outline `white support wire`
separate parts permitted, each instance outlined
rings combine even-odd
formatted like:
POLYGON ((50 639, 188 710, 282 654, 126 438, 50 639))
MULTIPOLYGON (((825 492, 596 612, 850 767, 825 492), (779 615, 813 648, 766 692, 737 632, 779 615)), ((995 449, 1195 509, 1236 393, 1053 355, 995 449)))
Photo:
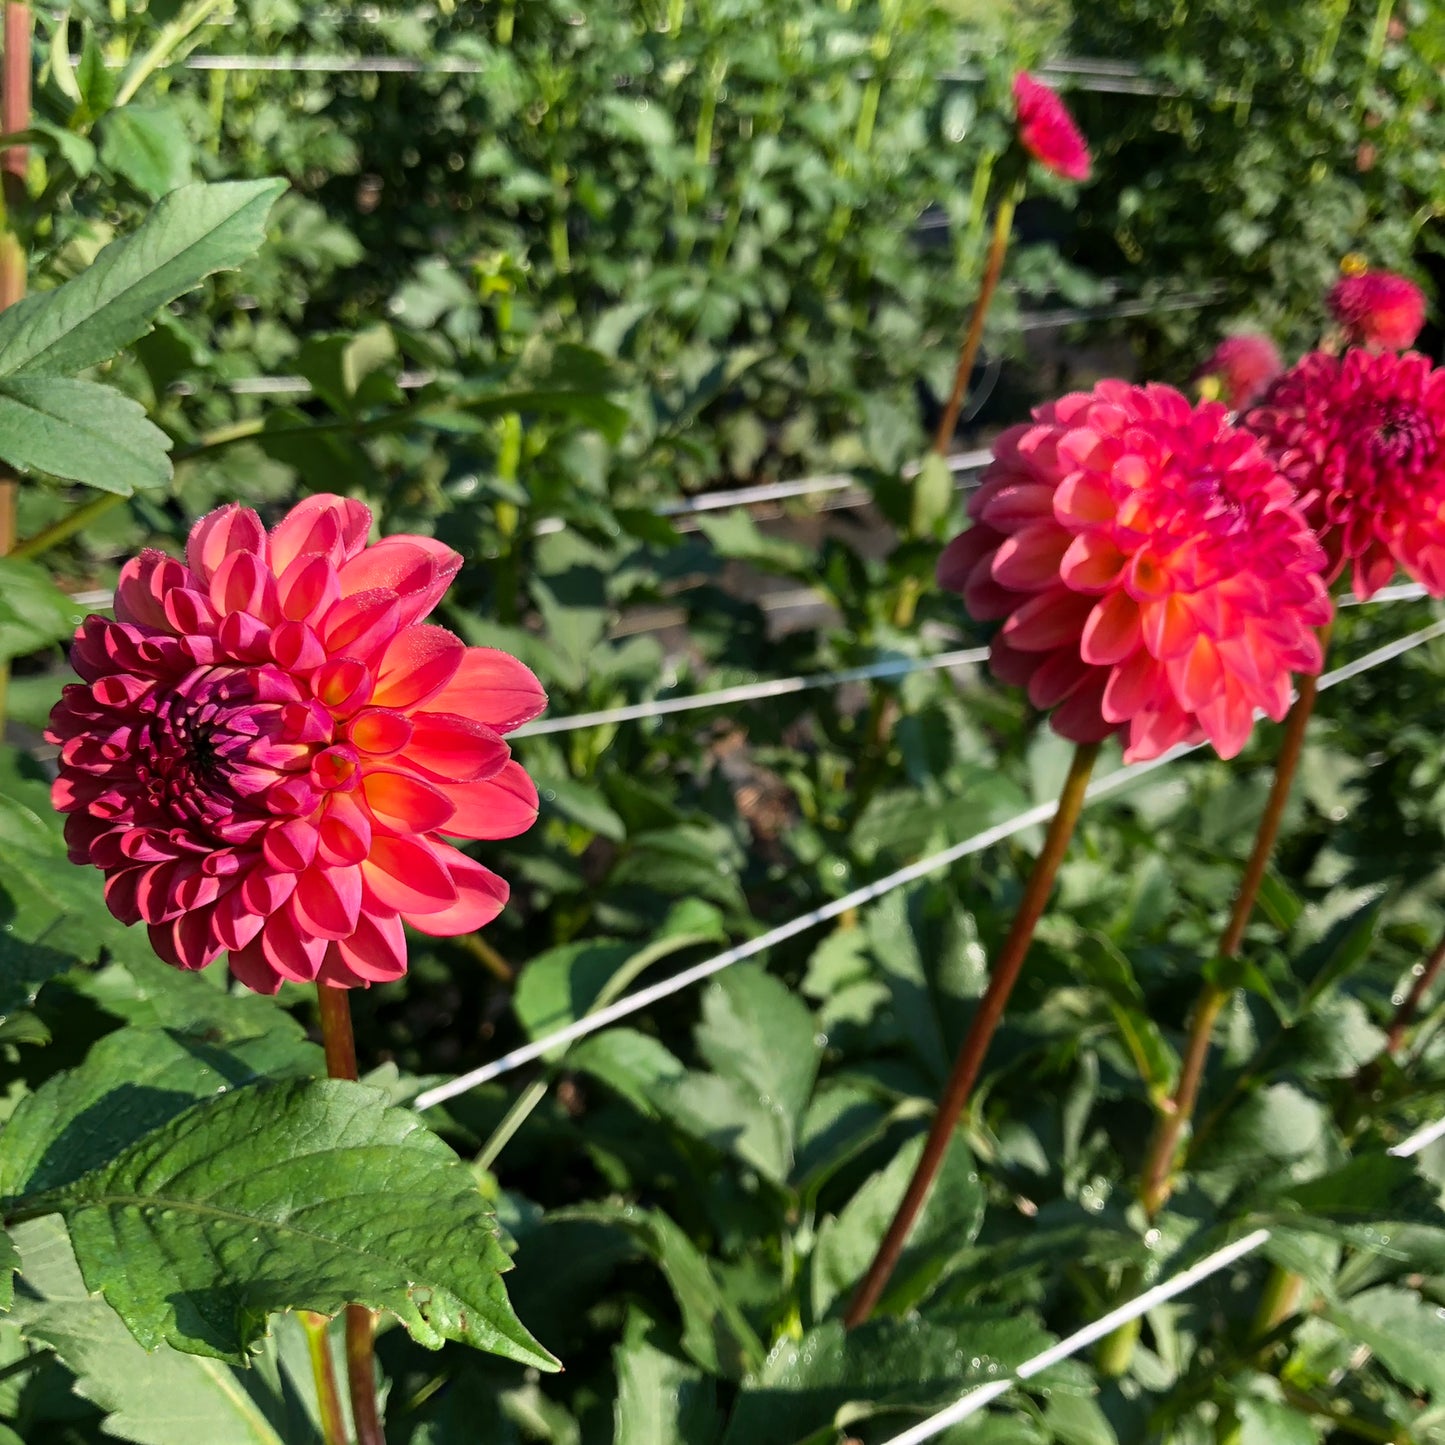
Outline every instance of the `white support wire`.
POLYGON ((1039 1374, 1110 1334, 1113 1330, 1144 1315, 1153 1308, 1185 1292, 1261 1248, 1271 1237, 1269 1229, 1261 1228, 1203 1258, 1170 1279, 1150 1289, 1022 1363, 1008 1377, 977 1388, 952 1405, 889 1440, 885 1445, 923 1445, 954 1425, 972 1417, 1019 1384, 1039 1374))
POLYGON ((981 647, 951 651, 924 658, 895 658, 837 671, 765 680, 704 693, 661 699, 582 714, 540 720, 517 729, 508 738, 519 738, 647 719, 702 708, 717 707, 798 693, 810 689, 835 687, 862 681, 902 677, 919 672, 977 663, 988 659, 989 648, 981 647))
POLYGON ((1392 1156, 1406 1158, 1412 1157, 1445 1136, 1445 1117, 1418 1131, 1387 1151, 1392 1156))
MULTIPOLYGON (((898 888, 931 875, 1052 818, 1058 803, 1051 800, 872 882, 646 988, 627 995, 609 1005, 416 1096, 412 1106, 422 1111, 498 1078, 623 1019, 842 914, 872 902, 898 888)), ((1376 649, 1320 678, 1321 692, 1445 634, 1444 619, 1376 649)), ((1122 767, 1089 785, 1085 802, 1092 802, 1204 746, 1200 743, 1179 746, 1154 759, 1122 767)))

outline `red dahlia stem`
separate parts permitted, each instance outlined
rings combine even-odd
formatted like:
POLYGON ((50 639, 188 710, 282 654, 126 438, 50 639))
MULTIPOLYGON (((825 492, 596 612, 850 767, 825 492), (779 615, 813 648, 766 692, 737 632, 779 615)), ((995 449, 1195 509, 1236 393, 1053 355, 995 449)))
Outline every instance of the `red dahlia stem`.
POLYGON ((348 1437, 328 1334, 329 1321, 326 1316, 309 1311, 299 1311, 298 1316, 307 1339, 308 1352, 317 1393, 324 1445, 349 1445, 348 1437))
MULTIPOLYGON (((345 1334, 348 1384, 358 1445, 386 1445, 377 1409, 373 1344, 375 1316, 365 1305, 347 1305, 345 1334)), ((317 988, 322 1032, 328 1075, 332 1078, 355 1081, 359 1078, 349 1003, 349 990, 318 982, 317 988)))
POLYGON ((993 964, 989 985, 974 1015, 941 1098, 920 1160, 893 1220, 843 1319, 849 1330, 868 1320, 890 1278, 917 1218, 926 1201, 1026 957, 1038 920, 1042 915, 1083 806, 1089 777, 1099 749, 1097 744, 1078 745, 1042 849, 1033 866, 1007 938, 993 964))
POLYGON ((985 321, 1002 272, 1018 197, 1014 190, 1000 202, 996 212, 993 232, 978 296, 960 349, 952 391, 938 423, 931 450, 940 457, 948 454, 967 394, 968 386, 981 344, 985 321))
POLYGON ((1406 1035, 1424 999, 1445 966, 1445 938, 1442 938, 1415 979, 1407 996, 1399 1006, 1388 1029, 1386 1049, 1392 1057, 1398 1053, 1406 1035))
MULTIPOLYGON (((1203 985, 1190 1019, 1179 1079, 1173 1097, 1160 1108, 1141 1176, 1140 1198, 1151 1220, 1162 1209, 1172 1193, 1172 1174, 1181 1137, 1193 1118, 1215 1023, 1232 990, 1210 979, 1203 985)), ((1302 678, 1299 695, 1287 719, 1271 787, 1231 915, 1218 945, 1218 957, 1225 960, 1237 957, 1279 834, 1317 693, 1317 677, 1302 678)))

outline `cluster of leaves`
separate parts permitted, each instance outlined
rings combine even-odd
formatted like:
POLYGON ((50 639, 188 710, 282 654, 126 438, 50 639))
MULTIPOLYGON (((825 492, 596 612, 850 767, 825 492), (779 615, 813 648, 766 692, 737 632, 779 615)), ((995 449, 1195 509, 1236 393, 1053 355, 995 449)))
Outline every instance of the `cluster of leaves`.
MULTIPOLYGON (((1373 264, 1440 282, 1445 191, 1437 158, 1445 147, 1445 112, 1439 104, 1445 20, 1429 0, 1393 5, 1230 3, 1170 6, 1151 0, 1123 0, 1077 9, 1068 40, 1074 54, 1128 56, 1157 95, 1120 105, 1103 96, 1081 101, 1081 118, 1099 139, 1100 183, 1089 190, 1079 212, 1081 240, 1097 264, 1138 266, 1151 276, 1174 275, 1217 298, 1212 314, 1231 326, 1263 328, 1296 353, 1313 346, 1321 325, 1320 300, 1347 252, 1360 252, 1373 264)), ((1157 356, 1187 363, 1201 351, 1193 317, 1161 319, 1152 342, 1157 356)))
MULTIPOLYGON (((1150 1228, 1131 1202, 1142 1138, 1178 1070, 1177 1043, 1264 796, 1272 733, 1240 764, 1180 763, 1089 814, 974 1110, 874 1324, 845 1336, 840 1313, 903 1188, 927 1115, 1016 901, 1034 836, 971 858, 549 1058, 533 1083, 482 1087, 422 1116, 470 1163, 461 1165, 406 1106, 428 1082, 560 1026, 648 977, 785 921, 1056 794, 1067 754, 1020 705, 965 669, 517 741, 543 793, 543 819, 505 854, 515 903, 482 940, 415 940, 408 979, 355 999, 365 1083, 321 1082, 305 992, 259 1001, 163 968, 103 911, 97 877, 68 865, 39 764, 9 750, 0 777, 1 1185, 21 1273, 0 1337, 0 1418, 25 1441, 138 1440, 317 1440, 300 1337, 283 1311, 364 1299, 402 1322, 379 1340, 392 1440, 725 1445, 880 1440, 1250 1226, 1274 1230, 1264 1255, 1150 1314, 1129 1375, 1113 1380, 1085 1358, 1057 1367, 967 1426, 967 1440, 1084 1445, 1443 1440, 1441 1158, 1388 1159, 1383 1150, 1438 1109, 1445 1047, 1430 1017, 1402 1063, 1381 1053, 1392 1004, 1443 930, 1439 643, 1327 694, 1174 1205, 1150 1228), (1263 1323, 1257 1303, 1275 1265, 1306 1279, 1304 1302, 1263 1323), (518 1256, 505 1305, 488 1205, 518 1256)), ((956 43, 937 11, 890 5, 657 4, 599 17, 545 4, 350 13, 254 3, 211 32, 174 6, 70 25, 40 87, 34 242, 46 298, 28 314, 62 316, 119 267, 96 247, 186 177, 288 173, 261 255, 169 309, 154 332, 63 351, 77 370, 135 341, 103 374, 173 443, 174 466, 49 555, 69 587, 109 583, 117 555, 145 537, 176 545, 190 516, 222 498, 276 505, 299 487, 363 495, 390 529, 436 533, 469 558, 444 619, 469 641, 509 647, 539 671, 558 715, 978 641, 954 601, 926 593, 913 627, 894 625, 899 587, 929 573, 935 543, 885 544, 914 521, 914 494, 891 469, 917 445, 909 387, 947 354, 970 288, 971 171, 1007 134, 1000 118, 940 84, 956 43), (680 484, 827 460, 856 463, 873 499, 854 513, 677 512, 680 484), (477 66, 475 73, 297 78, 144 68, 168 25, 168 63, 187 48, 353 50, 358 22, 392 54, 477 66), (906 230, 930 201, 953 211, 957 249, 912 258, 906 230), (234 395, 235 379, 282 368, 304 378, 303 401, 234 395), (858 136, 874 74, 888 78, 866 148, 858 136), (712 92, 711 149, 696 140, 712 92)), ((9 714, 38 726, 64 678, 55 647, 78 611, 38 569, 8 562, 0 630, 21 667, 9 714)), ((1345 657, 1424 622, 1426 607, 1352 612, 1336 644, 1345 657)), ((23 493, 24 535, 68 518, 74 495, 38 484, 23 493)), ((243 244, 137 297, 149 313, 246 249, 243 244)), ((195 216, 204 190, 157 207, 145 235, 195 216)), ((94 381, 7 363, 0 387, 94 381)), ((104 488, 51 453, 10 461, 104 488)), ((947 490, 929 519, 960 525, 947 490)))

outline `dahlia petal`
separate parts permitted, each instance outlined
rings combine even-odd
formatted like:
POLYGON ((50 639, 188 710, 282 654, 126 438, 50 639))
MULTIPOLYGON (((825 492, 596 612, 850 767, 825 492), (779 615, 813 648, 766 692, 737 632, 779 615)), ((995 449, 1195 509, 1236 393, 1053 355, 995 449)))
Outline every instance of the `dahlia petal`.
POLYGON ((364 706, 374 694, 375 685, 373 675, 363 663, 351 658, 342 658, 329 661, 316 671, 312 683, 316 698, 339 716, 347 716, 364 706))
POLYGON ((110 874, 105 883, 104 894, 107 907, 118 920, 127 925, 132 925, 142 920, 136 896, 141 874, 144 870, 140 868, 125 868, 110 874))
POLYGON ((1116 583, 1128 559, 1107 537, 1095 532, 1082 532, 1075 536, 1064 553, 1059 568, 1059 576, 1073 590, 1083 592, 1102 592, 1116 583))
POLYGON ((1034 671, 1027 684, 1028 697, 1032 705, 1041 710, 1047 710, 1059 704, 1088 679, 1095 670, 1076 655, 1064 648, 1047 656, 1034 671))
POLYGON ((319 631, 329 655, 368 662, 391 642, 400 625, 401 611, 398 595, 386 589, 375 589, 341 598, 329 611, 319 631))
POLYGON ((1145 651, 1141 648, 1113 669, 1103 696, 1101 710, 1106 717, 1118 723, 1126 722, 1152 703, 1170 697, 1163 668, 1145 651))
POLYGON ((408 749, 408 762, 414 762, 414 749, 410 747, 414 732, 413 722, 404 714, 393 709, 372 707, 364 709, 351 719, 347 731, 348 740, 361 752, 373 756, 389 756, 399 752, 404 748, 408 749))
POLYGON ((258 865, 243 880, 240 886, 242 902, 250 911, 263 917, 271 915, 289 898, 296 885, 296 874, 290 872, 278 873, 263 865, 258 865))
MULTIPOLYGON (((468 647, 449 681, 438 691, 418 698, 416 702, 427 701, 428 711, 460 714, 504 733, 540 715, 548 705, 546 695, 533 672, 510 654, 486 647, 468 647)), ((389 705, 404 705, 393 701, 389 705)))
POLYGON ((1072 540, 1070 535, 1051 520, 1045 523, 1026 527, 1005 539, 994 554, 991 570, 994 580, 1003 587, 1021 591, 1033 591, 1045 586, 1057 577, 1061 562, 1072 540))
POLYGON ((1054 520, 1054 492, 1051 486, 1037 481, 1017 480, 1005 484, 992 491, 980 507, 977 518, 983 523, 1006 533, 1037 523, 1054 520))
POLYGON ((1237 755, 1247 742, 1254 723, 1253 711, 1247 699, 1235 688, 1222 691, 1198 710, 1199 723, 1220 757, 1227 760, 1237 755))
POLYGON ((136 557, 127 561, 121 569, 116 583, 114 609, 116 620, 122 623, 132 623, 165 630, 170 626, 164 607, 164 599, 171 590, 185 585, 188 571, 178 561, 155 549, 145 549, 136 557))
POLYGON ((376 769, 365 772, 362 779, 361 791, 367 805, 376 820, 386 827, 401 833, 427 833, 442 828, 457 812, 453 796, 455 788, 444 792, 420 779, 404 774, 376 769))
POLYGON ((1185 710, 1199 713, 1203 722, 1205 709, 1223 693, 1226 678, 1219 650, 1209 638, 1201 634, 1196 636, 1188 651, 1168 663, 1166 669, 1178 701, 1185 710))
POLYGON ((379 835, 374 838, 370 855, 360 866, 368 897, 368 910, 372 902, 407 915, 439 912, 456 902, 459 892, 431 846, 417 839, 379 835))
POLYGON ((1092 598, 1076 594, 1061 586, 1038 595, 1018 608, 1004 624, 1002 635, 1017 649, 1032 651, 1051 649, 1078 637, 1084 621, 1093 609, 1094 603, 1092 598))
POLYGON ((298 877, 296 889, 289 902, 291 914, 300 930, 327 939, 339 939, 347 936, 355 929, 362 902, 362 878, 359 864, 343 867, 312 867, 298 877))
POLYGON ((299 873, 308 868, 315 857, 319 840, 318 828, 310 821, 297 818, 283 823, 273 824, 266 832, 262 846, 262 853, 267 863, 280 872, 299 873))
POLYGON ((1061 524, 1075 530, 1112 521, 1116 512, 1116 503, 1106 484, 1097 477, 1085 471, 1076 471, 1063 478, 1054 495, 1054 515, 1061 524))
POLYGON ((402 921, 398 915, 362 913, 355 931, 348 937, 335 942, 327 954, 336 953, 339 962, 353 978, 365 984, 390 982, 405 975, 407 967, 407 951, 402 921))
POLYGON ((952 540, 942 551, 936 564, 935 575, 938 585, 946 590, 961 594, 975 568, 998 547, 1003 538, 1002 534, 985 525, 976 525, 967 529, 952 540))
POLYGON ((388 589, 401 598, 401 626, 410 625, 429 613, 453 581, 462 564, 462 555, 432 538, 404 535, 386 537, 347 563, 339 573, 342 596, 373 589, 388 589))
POLYGON ((1147 709, 1135 715, 1130 724, 1129 741, 1124 752, 1124 762, 1129 763, 1147 761, 1160 756, 1174 746, 1194 740, 1200 731, 1194 720, 1171 699, 1165 698, 1159 707, 1147 709))
POLYGON ((1378 591, 1389 584, 1396 571, 1396 559, 1383 545, 1376 543, 1355 557, 1352 568, 1352 587, 1355 595, 1361 600, 1368 600, 1378 591))
MULTIPOLYGON (((454 634, 432 624, 418 624, 403 629, 393 638, 378 662, 377 679, 373 699, 378 705, 401 710, 412 708, 450 689, 470 652, 454 634)), ((443 709, 477 716, 471 709, 464 706, 443 709)), ((441 708, 440 702, 434 702, 432 707, 441 708)))
POLYGON ((1161 661, 1182 655, 1192 645, 1197 627, 1191 611, 1184 599, 1172 594, 1161 601, 1146 603, 1140 610, 1144 644, 1152 655, 1161 661))
POLYGON ((506 881, 457 850, 451 850, 445 866, 459 894, 456 904, 433 913, 407 915, 405 921, 417 931, 434 936, 454 936, 473 932, 495 919, 501 912, 509 897, 509 888, 506 881))
POLYGON ((342 594, 338 573, 325 556, 303 554, 295 559, 283 572, 277 585, 277 597, 282 616, 294 623, 313 622, 325 615, 342 594))
POLYGON ((316 494, 299 502, 269 534, 267 549, 272 570, 278 575, 282 574, 298 556, 305 554, 323 554, 338 568, 362 551, 372 523, 371 511, 361 502, 331 494, 316 494))
POLYGON ((1139 648, 1143 636, 1138 605, 1125 592, 1113 591, 1101 598, 1090 613, 1081 635, 1080 654, 1085 662, 1101 666, 1111 666, 1122 661, 1139 648))
POLYGON ((271 964, 263 949, 259 932, 246 946, 229 951, 228 965, 234 978, 255 992, 270 995, 277 993, 283 980, 281 976, 271 964))
POLYGON ((1033 675, 1046 659, 1047 654, 1017 650, 1011 646, 1003 635, 999 634, 992 640, 989 657, 990 669, 998 680, 1008 685, 1026 687, 1030 684, 1033 675))
POLYGON ((266 918, 247 907, 239 886, 222 896, 217 903, 214 915, 214 926, 217 938, 226 950, 232 953, 244 948, 258 935, 266 918))
POLYGON ((448 785, 446 795, 456 810, 440 830, 451 836, 484 840, 509 838, 526 831, 536 819, 539 804, 536 786, 520 764, 512 759, 494 777, 475 782, 448 785))
POLYGON ((283 980, 308 983, 315 980, 327 947, 327 938, 307 934, 288 908, 284 907, 269 916, 258 936, 264 958, 283 980))
POLYGON ((360 863, 369 855, 373 834, 370 816, 357 800, 354 793, 335 792, 329 796, 324 814, 318 826, 319 845, 318 856, 323 863, 334 866, 360 863))
POLYGON ((411 733, 405 752, 405 764, 432 777, 450 782, 468 782, 494 776, 510 759, 510 750, 499 734, 484 724, 455 713, 415 712, 410 719, 411 733))
POLYGON ((190 532, 186 548, 187 562, 190 569, 203 584, 208 584, 229 556, 250 553, 258 562, 264 555, 267 535, 259 517, 253 510, 229 503, 197 521, 190 532))
POLYGON ((1118 725, 1105 717, 1101 705, 1106 683, 1102 678, 1094 678, 1077 687, 1050 716, 1050 726, 1059 735, 1077 743, 1086 744, 1102 742, 1118 731, 1118 725))
POLYGON ((277 581, 257 553, 250 551, 231 551, 222 558, 211 576, 208 597, 214 609, 223 616, 234 613, 244 613, 268 623, 278 621, 277 581))

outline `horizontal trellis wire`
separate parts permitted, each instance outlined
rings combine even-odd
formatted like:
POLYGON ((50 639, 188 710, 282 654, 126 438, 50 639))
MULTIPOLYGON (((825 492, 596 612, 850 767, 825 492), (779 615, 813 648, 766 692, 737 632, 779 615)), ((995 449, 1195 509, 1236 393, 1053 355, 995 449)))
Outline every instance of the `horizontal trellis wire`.
MULTIPOLYGON (((614 1003, 416 1096, 413 1107, 423 1110, 487 1083, 648 1007, 730 967, 907 884, 915 882, 1052 818, 1057 803, 1051 800, 848 893, 655 984, 621 998, 614 1003)), ((1322 676, 1319 686, 1324 691, 1445 634, 1445 621, 1439 621, 1382 647, 1322 676)), ((1179 746, 1152 760, 1124 766, 1091 784, 1086 795, 1089 802, 1117 791, 1124 785, 1204 746, 1197 743, 1179 746)))

